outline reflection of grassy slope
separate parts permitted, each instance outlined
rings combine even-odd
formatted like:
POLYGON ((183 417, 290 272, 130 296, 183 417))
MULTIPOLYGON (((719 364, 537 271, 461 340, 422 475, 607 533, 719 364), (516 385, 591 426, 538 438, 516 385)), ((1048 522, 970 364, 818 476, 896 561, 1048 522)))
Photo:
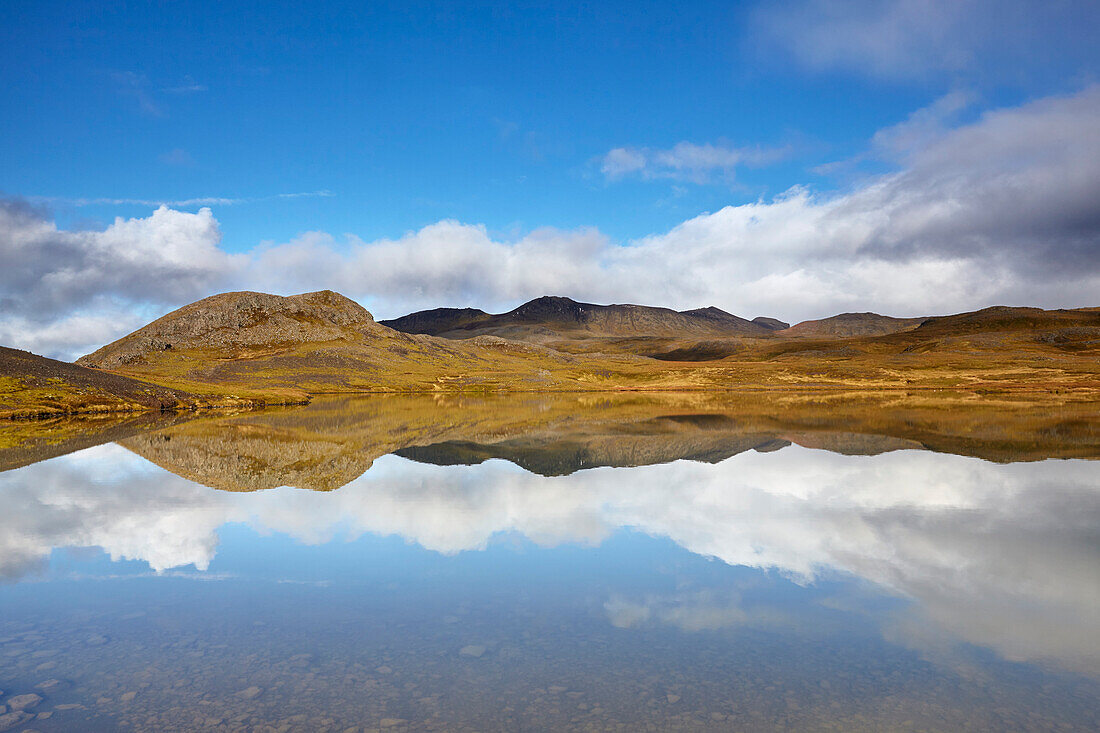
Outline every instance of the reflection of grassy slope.
POLYGON ((244 491, 287 485, 318 490, 333 490, 361 475, 379 455, 394 453, 433 464, 474 463, 500 457, 539 473, 557 475, 597 466, 648 465, 682 459, 715 462, 747 449, 770 450, 790 442, 854 455, 920 447, 1001 461, 1100 456, 1100 405, 1068 399, 1038 407, 1025 400, 979 398, 965 393, 848 393, 842 394, 753 392, 736 395, 708 392, 668 394, 628 394, 471 396, 449 395, 426 396, 324 397, 305 407, 200 418, 158 432, 144 433, 122 440, 123 445, 164 468, 192 480, 221 489, 244 491))
POLYGON ((88 414, 60 415, 33 420, 24 420, 9 422, 0 427, 0 472, 105 443, 116 441, 138 434, 164 428, 189 419, 195 412, 179 412, 143 411, 139 412, 100 412, 88 414))

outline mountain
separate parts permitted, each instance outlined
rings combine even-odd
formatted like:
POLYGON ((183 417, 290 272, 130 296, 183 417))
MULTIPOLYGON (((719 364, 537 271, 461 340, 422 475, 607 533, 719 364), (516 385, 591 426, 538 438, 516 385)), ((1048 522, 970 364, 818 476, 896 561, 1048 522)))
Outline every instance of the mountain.
POLYGON ((561 296, 544 296, 527 302, 508 312, 494 315, 475 309, 444 308, 418 312, 380 323, 404 332, 434 335, 452 339, 465 339, 480 335, 492 335, 504 338, 550 344, 568 340, 653 338, 717 338, 737 336, 770 337, 773 326, 744 319, 713 307, 682 311, 658 307, 625 304, 603 305, 579 302, 561 296))
POLYGON ((782 330, 790 328, 790 324, 786 322, 773 318, 767 317, 757 317, 752 319, 752 322, 775 331, 782 330))
POLYGON ((359 304, 330 290, 287 297, 250 292, 219 294, 183 307, 69 365, 47 359, 37 368, 45 377, 27 381, 29 353, 0 365, 0 415, 139 409, 174 409, 216 405, 302 402, 317 394, 341 392, 574 392, 769 389, 952 389, 1033 394, 1092 394, 1100 389, 1100 308, 1054 311, 1001 307, 927 319, 896 319, 870 314, 848 314, 777 330, 710 307, 686 312, 630 305, 599 306, 556 297, 538 298, 505 314, 493 315, 470 309, 439 310, 409 315, 403 324, 463 338, 406 333, 377 322, 359 304))
POLYGON ((484 336, 461 342, 399 332, 375 322, 370 313, 357 303, 330 290, 287 297, 251 292, 224 293, 189 304, 76 361, 79 365, 111 370, 131 377, 155 379, 158 383, 225 394, 282 393, 308 393, 342 391, 401 391, 493 389, 531 390, 575 388, 588 378, 571 357, 541 347, 484 336))
POLYGON ((206 401, 198 395, 114 374, 107 373, 5 347, 0 347, 0 417, 57 415, 81 412, 109 412, 145 409, 187 409, 203 405, 206 401))
POLYGON ((800 337, 837 337, 842 338, 862 336, 876 336, 908 330, 917 327, 926 319, 922 318, 898 318, 867 312, 863 313, 845 313, 822 319, 804 321, 779 331, 780 335, 800 337))
POLYGON ((77 360, 77 364, 104 369, 146 361, 150 354, 163 351, 204 348, 240 353, 252 348, 268 348, 281 344, 334 341, 346 337, 349 332, 376 333, 380 330, 367 310, 354 301, 330 290, 287 297, 251 292, 233 292, 211 296, 178 309, 136 331, 77 360))
POLYGON ((394 319, 380 321, 381 324, 402 332, 413 334, 439 335, 444 332, 459 329, 472 328, 494 317, 478 308, 435 308, 414 313, 394 319))

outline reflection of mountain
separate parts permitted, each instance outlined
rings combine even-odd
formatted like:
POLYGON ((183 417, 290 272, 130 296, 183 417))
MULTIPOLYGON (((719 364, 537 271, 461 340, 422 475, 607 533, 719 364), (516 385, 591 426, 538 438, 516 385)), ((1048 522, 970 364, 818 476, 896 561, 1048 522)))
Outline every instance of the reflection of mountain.
POLYGON ((395 454, 415 461, 440 465, 474 465, 494 458, 507 460, 529 471, 546 476, 567 475, 583 469, 605 466, 621 467, 651 465, 683 460, 717 463, 747 450, 773 450, 790 444, 771 433, 742 428, 731 416, 718 414, 660 416, 615 426, 601 426, 604 430, 586 434, 582 426, 575 426, 573 434, 548 431, 492 442, 448 441, 396 450, 395 454))
POLYGON ((681 460, 717 462, 748 450, 771 451, 792 443, 844 454, 872 455, 892 450, 925 448, 1001 461, 1100 456, 1100 429, 1089 406, 1038 411, 994 403, 978 406, 954 404, 951 397, 888 395, 799 396, 790 394, 744 393, 735 397, 700 393, 673 395, 556 395, 492 397, 448 397, 398 396, 320 399, 305 407, 197 419, 156 432, 143 433, 120 441, 124 446, 176 474, 218 489, 245 491, 288 485, 319 490, 337 489, 368 470, 377 457, 390 453, 436 465, 476 464, 494 458, 507 460, 535 473, 558 476, 593 467, 651 465, 681 460))

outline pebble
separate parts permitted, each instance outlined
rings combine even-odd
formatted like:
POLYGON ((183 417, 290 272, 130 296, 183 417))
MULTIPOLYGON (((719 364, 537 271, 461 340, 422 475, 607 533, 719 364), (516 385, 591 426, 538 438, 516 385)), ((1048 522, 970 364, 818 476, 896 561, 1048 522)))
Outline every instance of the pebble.
POLYGON ((381 728, 389 728, 398 726, 407 722, 403 719, 391 718, 382 718, 379 724, 381 728))
POLYGON ((479 645, 468 645, 459 650, 459 654, 463 656, 468 656, 476 658, 480 658, 486 651, 486 647, 479 645))
POLYGON ((61 679, 51 678, 36 685, 36 688, 48 692, 56 690, 64 686, 64 682, 61 679))
POLYGON ((671 693, 666 695, 667 702, 670 704, 674 704, 680 701, 681 697, 680 695, 676 695, 671 693))
POLYGON ((22 695, 14 696, 7 701, 7 704, 15 711, 27 710, 33 708, 42 702, 44 698, 34 693, 27 693, 22 695))
POLYGON ((15 727, 32 719, 35 716, 23 711, 14 711, 0 715, 0 731, 5 731, 15 727))
POLYGON ((255 686, 251 686, 236 693, 238 697, 248 700, 254 699, 262 693, 262 688, 255 686))
POLYGON ((121 702, 130 702, 136 697, 137 693, 136 691, 130 691, 122 694, 119 698, 121 702))
POLYGON ((89 637, 85 640, 85 643, 90 646, 99 646, 107 644, 109 640, 108 637, 98 634, 96 634, 89 637))

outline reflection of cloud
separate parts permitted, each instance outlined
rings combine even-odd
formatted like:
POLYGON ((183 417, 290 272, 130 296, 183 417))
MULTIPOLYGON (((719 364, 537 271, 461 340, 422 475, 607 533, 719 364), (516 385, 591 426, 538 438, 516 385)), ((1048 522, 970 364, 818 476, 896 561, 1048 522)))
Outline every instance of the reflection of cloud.
POLYGON ((654 622, 671 625, 686 631, 697 631, 714 630, 762 623, 769 620, 767 615, 751 614, 740 607, 736 598, 716 598, 711 591, 701 591, 689 594, 682 594, 669 597, 650 596, 642 601, 632 601, 620 596, 614 596, 605 603, 604 608, 612 625, 621 628, 631 628, 654 622))
POLYGON ((42 566, 53 547, 76 546, 100 546, 115 559, 136 559, 146 561, 157 571, 190 564, 205 570, 217 547, 216 529, 233 516, 222 496, 159 470, 117 446, 103 446, 73 455, 73 460, 58 459, 0 475, 0 503, 6 510, 0 514, 0 578, 13 578, 42 566))
MULTIPOLYGON (((1080 667, 1100 661, 1100 623, 1092 613, 1100 603, 1100 487, 1092 461, 1063 461, 1002 465, 962 457, 907 451, 872 456, 847 456, 792 447, 775 454, 746 453, 715 465, 684 462, 630 469, 596 469, 564 477, 544 479, 497 460, 470 467, 429 466, 384 456, 358 480, 335 492, 314 493, 284 488, 249 494, 218 493, 166 473, 114 446, 93 449, 0 475, 0 574, 21 576, 58 546, 99 545, 114 557, 141 558, 158 570, 190 563, 206 568, 216 548, 216 529, 225 522, 245 522, 259 529, 281 531, 306 543, 323 543, 349 531, 396 535, 443 553, 484 548, 498 532, 518 532, 545 546, 568 542, 597 543, 621 526, 669 538, 690 551, 730 563, 779 570, 800 581, 810 580, 823 568, 838 568, 918 599, 926 619, 964 639, 992 647, 1012 659, 1052 658, 1080 667)), ((642 607, 619 598, 607 611, 623 626, 655 619, 687 628, 708 628, 738 620, 736 605, 695 598, 684 611, 668 600, 642 607)))

